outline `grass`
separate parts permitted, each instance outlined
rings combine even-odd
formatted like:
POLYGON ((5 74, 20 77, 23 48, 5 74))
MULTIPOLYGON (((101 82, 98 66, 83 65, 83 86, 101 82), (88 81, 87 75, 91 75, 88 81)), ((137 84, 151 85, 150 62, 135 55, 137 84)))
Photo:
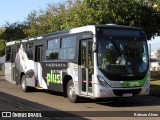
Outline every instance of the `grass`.
POLYGON ((157 81, 151 81, 150 84, 153 85, 159 85, 160 87, 160 80, 155 80, 157 81))
POLYGON ((151 81, 160 80, 160 71, 151 71, 151 81))
POLYGON ((159 85, 160 87, 160 71, 151 71, 151 85, 159 85))
POLYGON ((2 70, 0 70, 0 75, 4 75, 4 71, 2 70))
POLYGON ((160 71, 151 71, 150 76, 151 74, 150 78, 151 82, 150 80, 150 94, 153 95, 159 96, 160 94, 160 71))

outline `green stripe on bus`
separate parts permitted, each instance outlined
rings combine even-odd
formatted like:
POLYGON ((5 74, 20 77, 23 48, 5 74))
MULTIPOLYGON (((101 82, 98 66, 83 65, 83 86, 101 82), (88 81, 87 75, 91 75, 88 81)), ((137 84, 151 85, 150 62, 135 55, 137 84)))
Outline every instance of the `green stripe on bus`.
POLYGON ((16 40, 16 44, 20 43, 21 41, 20 40, 16 40))
POLYGON ((136 87, 143 86, 147 80, 148 76, 147 74, 142 80, 126 81, 123 81, 121 84, 122 87, 136 87))

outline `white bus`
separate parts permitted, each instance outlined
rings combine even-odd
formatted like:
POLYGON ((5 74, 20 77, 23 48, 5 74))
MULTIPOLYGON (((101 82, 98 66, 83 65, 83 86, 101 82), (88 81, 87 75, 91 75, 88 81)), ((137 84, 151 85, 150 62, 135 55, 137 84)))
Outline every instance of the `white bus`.
POLYGON ((47 89, 64 93, 64 96, 68 98, 71 102, 79 102, 80 97, 99 98, 124 97, 130 97, 136 95, 145 95, 149 94, 150 83, 149 74, 149 61, 147 41, 145 33, 142 29, 133 27, 116 25, 89 25, 85 26, 71 29, 72 30, 61 31, 25 39, 12 41, 6 44, 5 78, 9 81, 17 84, 21 84, 22 88, 24 92, 30 91, 32 87, 37 88, 47 89))

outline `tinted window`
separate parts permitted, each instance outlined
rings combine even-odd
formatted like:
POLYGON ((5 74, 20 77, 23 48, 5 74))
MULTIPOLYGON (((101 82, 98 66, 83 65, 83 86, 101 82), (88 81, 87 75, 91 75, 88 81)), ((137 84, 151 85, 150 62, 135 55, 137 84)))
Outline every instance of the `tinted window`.
POLYGON ((69 36, 71 37, 62 38, 62 40, 60 52, 60 59, 73 59, 75 55, 76 40, 76 36, 69 36))
POLYGON ((69 37, 63 38, 62 41, 62 48, 70 48, 73 47, 71 48, 75 47, 76 39, 76 37, 75 36, 71 36, 69 37))
POLYGON ((11 47, 7 47, 6 50, 6 61, 10 61, 11 57, 11 47))
POLYGON ((46 57, 47 60, 53 60, 58 59, 59 53, 60 44, 60 40, 58 39, 52 39, 54 40, 49 40, 47 44, 46 57))
POLYGON ((32 43, 27 43, 26 46, 26 50, 25 50, 28 57, 28 59, 33 60, 33 54, 34 44, 32 43))
POLYGON ((132 74, 137 75, 146 71, 148 67, 148 55, 147 44, 146 40, 139 40, 123 39, 118 39, 112 40, 112 41, 105 38, 101 39, 98 39, 98 61, 99 69, 100 69, 104 72, 106 72, 112 74, 116 74, 123 75, 132 74))
POLYGON ((12 49, 11 60, 12 64, 13 63, 15 62, 16 54, 16 50, 14 49, 12 49))
POLYGON ((56 39, 52 39, 54 40, 49 40, 47 46, 48 49, 55 49, 60 47, 60 40, 56 39))
POLYGON ((145 37, 144 31, 143 30, 135 29, 131 29, 117 28, 98 28, 97 31, 97 35, 100 36, 115 36, 130 37, 145 37))
POLYGON ((17 53, 19 51, 20 45, 21 44, 17 45, 17 53))

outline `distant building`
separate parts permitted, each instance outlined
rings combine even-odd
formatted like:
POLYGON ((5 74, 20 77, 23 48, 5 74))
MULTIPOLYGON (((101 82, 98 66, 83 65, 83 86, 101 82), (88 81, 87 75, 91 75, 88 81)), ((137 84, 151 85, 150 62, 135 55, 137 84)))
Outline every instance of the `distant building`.
POLYGON ((151 58, 157 58, 157 51, 153 51, 151 54, 151 58))
POLYGON ((153 71, 160 71, 160 67, 158 63, 160 60, 160 58, 157 58, 157 51, 153 51, 151 54, 150 63, 150 70, 153 71))

